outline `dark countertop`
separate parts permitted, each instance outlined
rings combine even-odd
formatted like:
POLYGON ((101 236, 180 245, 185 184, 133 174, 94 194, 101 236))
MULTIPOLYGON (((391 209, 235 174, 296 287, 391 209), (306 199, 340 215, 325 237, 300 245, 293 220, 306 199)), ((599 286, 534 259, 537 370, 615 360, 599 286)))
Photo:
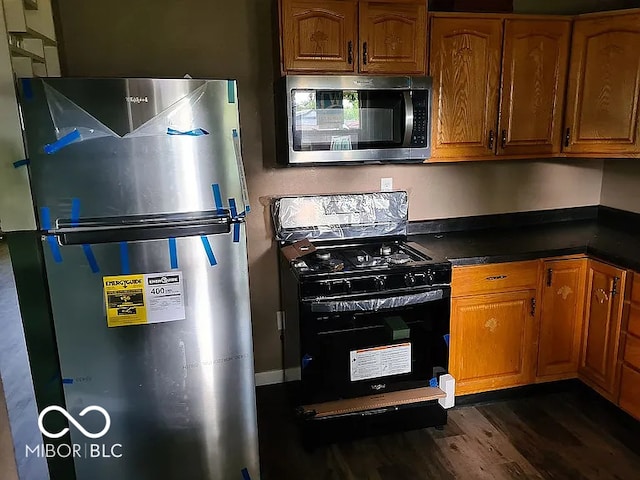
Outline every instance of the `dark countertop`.
MULTIPOLYGON (((475 221, 472 230, 465 230, 460 225, 460 218, 456 222, 456 231, 443 231, 442 225, 435 229, 440 231, 433 233, 416 233, 409 236, 409 240, 417 243, 430 252, 434 258, 448 259, 453 265, 467 265, 527 260, 574 254, 588 254, 593 257, 620 267, 632 269, 640 272, 640 232, 636 225, 640 225, 640 215, 626 213, 613 219, 606 211, 604 216, 601 211, 594 218, 588 219, 566 220, 545 222, 544 217, 540 223, 519 225, 518 216, 511 213, 509 219, 512 226, 506 226, 504 221, 492 222, 492 217, 487 217, 487 227, 492 223, 500 226, 492 228, 483 228, 475 221)), ((427 226, 426 228, 413 228, 413 230, 435 230, 427 226)))

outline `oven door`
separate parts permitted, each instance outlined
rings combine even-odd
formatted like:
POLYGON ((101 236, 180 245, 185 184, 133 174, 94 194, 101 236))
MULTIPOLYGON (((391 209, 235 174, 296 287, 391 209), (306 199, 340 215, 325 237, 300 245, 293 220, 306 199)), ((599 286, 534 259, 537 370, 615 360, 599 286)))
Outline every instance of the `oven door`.
POLYGON ((450 310, 450 287, 414 290, 401 294, 391 294, 370 296, 352 296, 303 302, 300 322, 302 403, 313 403, 353 397, 404 389, 428 386, 431 379, 447 371, 448 365, 448 341, 450 310))
POLYGON ((429 138, 427 134, 430 90, 414 88, 411 77, 383 78, 350 81, 351 77, 325 78, 318 82, 297 76, 287 78, 289 155, 289 163, 320 163, 404 160, 423 160, 428 157, 429 138))

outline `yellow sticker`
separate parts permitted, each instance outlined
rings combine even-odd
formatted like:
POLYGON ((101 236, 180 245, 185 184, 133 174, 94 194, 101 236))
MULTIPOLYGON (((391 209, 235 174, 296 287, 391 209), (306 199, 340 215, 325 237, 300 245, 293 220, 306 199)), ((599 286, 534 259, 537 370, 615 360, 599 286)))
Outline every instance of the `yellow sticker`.
POLYGON ((148 323, 147 318, 147 309, 144 280, 144 275, 123 275, 119 276, 111 276, 103 277, 107 320, 108 327, 113 327, 144 324, 148 323))

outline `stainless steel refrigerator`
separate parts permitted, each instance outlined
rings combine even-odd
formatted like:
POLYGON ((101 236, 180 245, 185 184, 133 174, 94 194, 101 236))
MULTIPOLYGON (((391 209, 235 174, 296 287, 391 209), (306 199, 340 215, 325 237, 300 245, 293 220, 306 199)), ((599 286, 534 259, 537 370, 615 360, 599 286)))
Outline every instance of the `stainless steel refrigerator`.
MULTIPOLYGON (((249 210, 240 146, 237 90, 235 81, 182 79, 24 79, 19 84, 33 200, 37 210, 61 376, 54 380, 62 383, 69 431, 60 441, 85 449, 72 457, 77 480, 259 479, 258 448, 246 238, 244 220, 249 210)), ((61 411, 50 411, 45 417, 65 416, 61 411)))

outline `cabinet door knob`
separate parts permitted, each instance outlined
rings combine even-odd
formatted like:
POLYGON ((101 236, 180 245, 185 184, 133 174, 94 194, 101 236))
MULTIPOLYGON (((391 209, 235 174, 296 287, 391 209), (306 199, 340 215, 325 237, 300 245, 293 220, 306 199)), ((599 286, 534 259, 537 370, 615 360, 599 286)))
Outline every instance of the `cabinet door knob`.
POLYGON ((368 48, 366 40, 363 44, 363 64, 366 65, 368 61, 368 48))
POLYGON ((354 42, 350 41, 348 43, 348 64, 352 64, 353 62, 353 43, 354 42))

